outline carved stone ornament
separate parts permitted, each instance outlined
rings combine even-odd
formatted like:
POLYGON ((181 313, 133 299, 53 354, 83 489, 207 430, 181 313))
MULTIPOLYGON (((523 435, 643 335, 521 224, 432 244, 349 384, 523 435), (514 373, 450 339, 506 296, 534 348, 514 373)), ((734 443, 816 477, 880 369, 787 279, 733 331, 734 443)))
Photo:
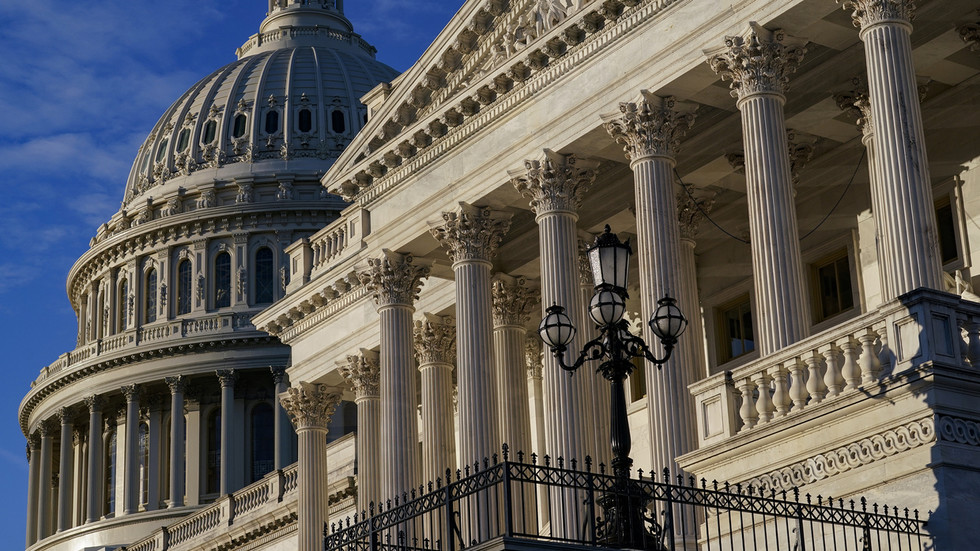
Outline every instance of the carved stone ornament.
POLYGON ((170 377, 165 377, 165 382, 169 387, 172 394, 179 392, 183 393, 187 387, 187 378, 181 375, 170 377))
POLYGON ((693 239, 697 236, 701 223, 710 212, 715 200, 716 194, 712 193, 700 195, 696 195, 693 186, 685 185, 686 190, 679 191, 676 198, 679 222, 680 236, 684 239, 693 239))
POLYGON ((604 126, 610 136, 622 145, 627 159, 633 161, 655 156, 672 158, 676 155, 680 140, 693 124, 695 117, 693 110, 682 111, 675 109, 676 102, 674 97, 660 98, 644 90, 642 101, 620 103, 620 114, 603 116, 604 126))
POLYGON ((160 283, 160 295, 159 300, 161 308, 166 307, 167 301, 167 286, 165 282, 160 283))
POLYGON ((495 254, 500 243, 510 227, 512 214, 495 211, 487 207, 476 207, 460 201, 460 210, 453 212, 442 212, 443 224, 430 227, 430 232, 447 250, 447 254, 454 263, 471 260, 489 261, 495 254))
POLYGON ((523 327, 527 325, 533 312, 537 311, 539 302, 537 293, 527 287, 527 283, 524 277, 513 278, 502 274, 495 277, 491 283, 493 319, 494 326, 518 326, 523 327))
POLYGON ((974 446, 980 446, 980 424, 976 420, 954 417, 946 415, 939 415, 937 423, 937 432, 939 440, 959 443, 974 446))
POLYGON ((525 359, 529 378, 541 378, 543 365, 542 362, 542 344, 540 340, 537 336, 529 336, 525 342, 525 359))
POLYGON ((296 386, 290 387, 283 393, 279 395, 279 399, 297 431, 308 429, 319 429, 326 433, 328 425, 336 407, 341 402, 341 393, 323 384, 315 384, 302 381, 296 386))
POLYGON ((368 259, 368 269, 358 274, 360 281, 372 294, 378 306, 395 305, 412 305, 417 298, 421 288, 421 280, 429 275, 430 268, 428 264, 416 264, 412 255, 404 255, 384 249, 381 257, 376 259, 368 259))
POLYGON ((220 386, 223 388, 231 386, 234 386, 238 379, 238 373, 233 369, 226 369, 224 370, 216 370, 215 374, 218 377, 220 386))
POLYGON ((238 182, 239 191, 236 197, 236 203, 249 203, 253 202, 253 187, 252 183, 248 182, 238 182))
POLYGON ((980 22, 977 22, 960 26, 956 29, 963 42, 968 45, 971 51, 980 51, 980 22))
POLYGON ((913 0, 836 0, 844 10, 852 11, 852 20, 855 27, 863 29, 875 24, 886 22, 893 22, 908 25, 914 18, 915 5, 913 0))
POLYGON ((103 398, 99 395, 91 395, 83 398, 83 401, 88 409, 90 413, 100 410, 104 402, 103 398))
POLYGON ((456 331, 455 320, 449 316, 439 316, 426 313, 423 319, 414 321, 414 345, 416 356, 420 365, 437 363, 442 364, 454 364, 456 357, 456 331))
MULTIPOLYGON (((578 276, 580 285, 587 288, 591 289, 594 285, 593 273, 587 252, 595 238, 586 240, 580 237, 577 241, 578 249, 578 276)), ((631 210, 635 217, 635 208, 631 210)))
POLYGON ((797 69, 806 51, 804 46, 805 41, 789 37, 781 30, 770 31, 753 23, 750 32, 745 36, 726 36, 724 49, 709 56, 708 62, 714 72, 724 80, 730 80, 731 95, 740 100, 756 94, 774 94, 783 95, 788 89, 789 75, 797 69))
POLYGON ((521 194, 530 199, 530 206, 537 215, 553 212, 564 212, 577 213, 584 195, 595 181, 597 163, 592 161, 580 161, 573 155, 564 155, 545 149, 545 156, 543 160, 525 160, 525 172, 511 172, 512 182, 521 194))
POLYGON ((243 300, 247 293, 247 279, 248 281, 247 271, 244 266, 240 266, 237 271, 236 288, 239 298, 243 300))
POLYGON ((378 353, 370 350, 362 349, 360 355, 348 355, 346 365, 341 365, 340 370, 342 375, 354 391, 357 399, 368 397, 378 397, 380 380, 380 358, 378 353))
POLYGON ((125 385, 121 387, 121 391, 125 397, 127 403, 136 401, 139 399, 140 391, 140 387, 134 383, 129 385, 125 385))
POLYGON ((788 150, 790 162, 790 170, 792 182, 795 186, 799 184, 799 174, 812 158, 814 151, 814 147, 812 143, 798 140, 796 131, 792 129, 787 129, 787 136, 788 150))
POLYGON ((853 118, 860 129, 865 138, 873 137, 873 123, 871 105, 866 86, 860 78, 855 77, 851 81, 855 89, 833 95, 839 109, 840 109, 853 118))
POLYGON ((273 378, 274 385, 278 386, 279 385, 287 381, 288 379, 285 367, 281 366, 273 366, 269 368, 273 378))

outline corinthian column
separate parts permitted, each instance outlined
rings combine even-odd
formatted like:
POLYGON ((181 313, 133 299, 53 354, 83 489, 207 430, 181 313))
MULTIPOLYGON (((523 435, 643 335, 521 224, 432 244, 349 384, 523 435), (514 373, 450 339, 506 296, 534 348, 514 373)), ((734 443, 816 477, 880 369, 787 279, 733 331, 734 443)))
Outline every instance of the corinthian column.
POLYGON ((123 508, 124 514, 131 514, 137 512, 139 503, 139 432, 140 390, 138 385, 132 384, 121 387, 126 400, 125 435, 124 479, 123 508))
POLYGON ((84 401, 89 411, 89 425, 88 448, 89 456, 87 468, 87 484, 86 523, 98 521, 101 516, 104 486, 103 481, 103 439, 102 398, 97 395, 85 397, 84 401))
POLYGON ((380 444, 381 478, 381 499, 391 499, 417 486, 420 481, 420 462, 417 447, 418 441, 416 384, 417 378, 413 355, 412 328, 413 304, 419 293, 422 279, 428 276, 429 266, 415 263, 413 257, 385 250, 379 259, 369 259, 369 270, 360 274, 360 279, 374 295, 380 319, 381 350, 380 355, 380 423, 382 438, 380 444))
MULTIPOLYGON (((544 160, 525 160, 525 171, 511 173, 515 187, 529 200, 539 227, 539 253, 541 265, 541 285, 542 311, 553 304, 563 305, 577 328, 584 328, 588 322, 584 318, 585 308, 579 288, 576 221, 583 196, 595 181, 597 163, 577 160, 573 155, 562 155, 546 149, 544 160)), ((550 402, 545 417, 548 453, 554 458, 582 460, 593 452, 594 434, 593 387, 596 379, 591 374, 573 377, 561 369, 553 355, 546 353, 544 361, 545 390, 550 402)), ((572 363, 585 341, 580 331, 568 348, 565 362, 572 363)))
POLYGON ((61 532, 71 527, 72 476, 72 456, 73 442, 72 438, 73 424, 70 410, 66 407, 62 407, 58 413, 61 423, 60 446, 60 461, 58 495, 57 514, 57 531, 61 532))
POLYGON ((490 278, 492 265, 491 260, 503 237, 509 229, 511 215, 495 212, 488 208, 476 207, 461 202, 459 211, 443 213, 443 224, 429 230, 443 245, 452 261, 456 280, 457 348, 457 380, 459 397, 460 447, 459 454, 460 464, 467 465, 488 458, 500 448, 501 441, 498 423, 496 382, 493 375, 494 359, 492 343, 491 294, 490 278))
POLYGON ((761 354, 765 356, 796 342, 808 334, 810 314, 800 255, 796 213, 784 113, 785 93, 788 87, 788 75, 796 69, 805 52, 802 41, 792 39, 779 30, 771 31, 753 24, 747 36, 726 36, 726 48, 708 58, 712 69, 724 79, 732 81, 731 88, 741 114, 745 155, 745 167, 756 306, 758 316, 756 333, 759 337, 761 354))
POLYGON ((687 362, 673 366, 686 371, 692 382, 697 381, 709 375, 703 346, 704 338, 700 302, 697 283, 697 274, 695 254, 696 240, 702 222, 712 209, 715 198, 715 194, 701 195, 694 195, 694 191, 690 186, 677 194, 678 215, 680 234, 680 265, 681 277, 685 284, 679 298, 679 306, 690 321, 685 336, 679 344, 686 352, 687 362))
POLYGON ((887 301, 920 287, 943 289, 941 258, 939 252, 932 190, 910 40, 914 2, 910 0, 838 0, 844 8, 852 10, 855 26, 860 27, 860 38, 864 42, 868 77, 868 89, 874 134, 874 167, 880 177, 871 184, 880 186, 880 191, 871 194, 881 200, 880 210, 875 214, 881 228, 882 260, 887 285, 882 298, 887 301))
POLYGON ((27 548, 33 545, 37 540, 38 487, 40 456, 40 442, 38 437, 31 433, 28 437, 29 475, 28 484, 27 522, 26 541, 27 548))
POLYGON ((423 319, 415 321, 414 342, 421 379, 422 461, 422 481, 433 482, 438 478, 445 478, 446 470, 456 468, 455 434, 453 404, 453 363, 456 357, 456 327, 453 319, 426 313, 423 319))
POLYGON ((297 476, 299 486, 297 507, 298 517, 298 551, 322 551, 324 527, 329 514, 328 493, 326 437, 330 420, 341 398, 341 394, 325 385, 300 382, 298 387, 291 387, 278 398, 290 417, 298 435, 299 457, 297 476))
POLYGON ((341 366, 341 372, 354 391, 357 416, 356 449, 358 510, 368 511, 372 503, 379 503, 382 498, 380 491, 381 473, 379 458, 379 445, 382 438, 380 431, 380 359, 378 353, 370 350, 362 349, 360 355, 346 356, 347 364, 341 366))
MULTIPOLYGON (((274 468, 279 471, 292 463, 291 454, 292 449, 291 442, 293 431, 289 423, 288 416, 280 404, 276 403, 274 411, 274 468)), ((288 378, 285 367, 275 366, 270 368, 274 384, 275 395, 285 392, 288 387, 288 378)))
POLYGON ((231 487, 232 454, 232 429, 234 417, 235 384, 238 378, 237 373, 232 369, 215 371, 221 388, 220 439, 220 460, 219 493, 224 495, 235 489, 231 487))
POLYGON ((38 428, 40 435, 40 462, 38 482, 37 519, 37 540, 42 540, 51 534, 51 508, 52 490, 51 486, 52 472, 52 434, 54 430, 49 421, 45 420, 40 423, 38 428))
POLYGON ((525 277, 514 278, 505 274, 497 274, 492 281, 494 352, 500 432, 502 441, 508 444, 512 452, 523 452, 530 454, 532 450, 529 402, 525 358, 526 327, 532 313, 537 311, 539 300, 536 293, 527 287, 525 277))
POLYGON ((184 505, 184 456, 185 434, 184 401, 184 393, 186 389, 186 377, 178 376, 164 378, 171 391, 171 423, 169 473, 170 498, 168 508, 180 507, 184 505))

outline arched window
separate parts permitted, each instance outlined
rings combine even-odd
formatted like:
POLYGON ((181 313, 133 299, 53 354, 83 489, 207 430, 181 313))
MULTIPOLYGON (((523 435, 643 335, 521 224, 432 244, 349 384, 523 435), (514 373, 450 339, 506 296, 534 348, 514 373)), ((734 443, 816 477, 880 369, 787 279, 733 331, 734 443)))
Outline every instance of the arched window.
POLYGON ((190 260, 184 259, 178 263, 177 270, 177 315, 190 313, 191 308, 191 303, 192 269, 190 260))
POLYGON ((155 269, 151 268, 146 273, 146 279, 144 299, 144 317, 145 323, 155 322, 157 310, 157 274, 155 269))
POLYGON ((210 144, 214 141, 216 133, 216 121, 212 119, 206 122, 203 130, 202 141, 203 144, 210 144))
POLYGON ((266 113, 265 124, 265 132, 268 134, 273 134, 277 132, 279 128, 279 115, 278 111, 271 110, 266 113))
POLYGON ((116 458, 116 433, 113 429, 105 441, 105 456, 106 460, 104 466, 104 488, 103 515, 114 512, 115 510, 115 492, 116 470, 117 463, 116 458))
POLYGON ((344 115, 342 111, 338 110, 334 110, 331 115, 331 126, 334 133, 344 133, 346 129, 346 124, 344 115))
POLYGON ((312 129, 312 113, 310 109, 304 109, 299 110, 298 115, 298 130, 301 132, 310 132, 312 129))
POLYGON ((216 407, 209 414, 207 420, 207 453, 206 476, 206 493, 217 493, 220 489, 221 437, 221 415, 220 408, 216 407))
POLYGON ((233 129, 232 136, 235 138, 239 138, 245 135, 246 131, 246 126, 247 118, 245 114, 238 113, 234 118, 233 123, 233 129))
POLYGON ((122 279, 119 285, 117 301, 118 309, 118 331, 120 332, 125 331, 128 325, 128 297, 129 291, 127 279, 122 279))
POLYGON ((219 252, 215 258, 215 294, 214 301, 215 307, 228 307, 231 303, 231 256, 226 252, 219 252))
POLYGON ((273 408, 267 403, 260 403, 253 408, 251 414, 251 470, 251 477, 250 482, 255 482, 274 469, 274 415, 273 408))
POLYGON ((162 162, 166 155, 168 142, 167 138, 161 141, 157 152, 155 160, 157 162, 162 162))
POLYGON ((176 149, 178 153, 184 152, 187 148, 189 144, 190 129, 184 127, 178 135, 177 144, 176 149))
POLYGON ((255 258, 255 304, 265 304, 273 302, 274 298, 275 280, 274 258, 272 250, 268 247, 263 247, 257 250, 255 258))
POLYGON ((139 427, 138 444, 140 488, 139 497, 141 504, 148 504, 149 470, 148 466, 149 460, 148 426, 144 423, 140 423, 139 427))

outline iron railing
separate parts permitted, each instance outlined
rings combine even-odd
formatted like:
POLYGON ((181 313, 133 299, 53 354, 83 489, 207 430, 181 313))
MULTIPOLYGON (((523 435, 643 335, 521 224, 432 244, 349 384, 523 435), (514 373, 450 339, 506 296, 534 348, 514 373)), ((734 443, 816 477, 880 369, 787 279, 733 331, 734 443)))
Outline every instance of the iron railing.
POLYGON ((628 527, 643 534, 640 548, 661 551, 823 550, 828 551, 923 550, 925 541, 917 511, 868 504, 864 498, 846 500, 800 494, 799 490, 776 492, 753 487, 664 475, 660 480, 640 476, 626 480, 605 472, 604 466, 594 473, 588 460, 584 470, 577 470, 573 460, 567 469, 561 460, 538 463, 533 455, 529 464, 520 453, 513 462, 505 450, 501 461, 494 457, 455 473, 447 472, 448 484, 440 480, 341 522, 325 526, 324 551, 461 550, 502 537, 611 548, 621 547, 619 537, 610 527, 622 528, 623 520, 616 515, 640 519, 644 527, 628 527), (629 507, 642 509, 640 514, 628 514, 629 507))

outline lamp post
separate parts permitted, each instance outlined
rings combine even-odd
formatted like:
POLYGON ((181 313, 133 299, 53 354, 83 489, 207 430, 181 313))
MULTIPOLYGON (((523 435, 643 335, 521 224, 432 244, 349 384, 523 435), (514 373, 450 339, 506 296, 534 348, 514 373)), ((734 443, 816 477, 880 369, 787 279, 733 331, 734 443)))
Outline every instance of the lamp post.
POLYGON ((650 497, 640 486, 631 482, 629 478, 632 461, 630 457, 631 439, 627 415, 624 381, 633 371, 632 357, 642 357, 660 367, 670 358, 673 347, 688 324, 672 297, 666 296, 658 302, 658 307, 648 324, 653 334, 659 338, 664 348, 664 357, 656 358, 642 338, 631 334, 624 316, 629 261, 632 251, 628 242, 622 243, 607 225, 587 252, 595 284, 595 293, 589 305, 589 314, 598 326, 599 336, 585 344, 577 359, 570 365, 565 362, 564 355, 577 330, 562 306, 555 304, 547 308, 538 330, 543 341, 551 350, 561 368, 573 373, 587 361, 599 361, 597 372, 611 383, 611 441, 613 456, 611 466, 615 481, 615 490, 597 499, 605 517, 596 528, 604 544, 622 548, 645 548, 661 549, 662 529, 645 513, 650 497), (652 531, 646 528, 645 523, 651 524, 652 531))

